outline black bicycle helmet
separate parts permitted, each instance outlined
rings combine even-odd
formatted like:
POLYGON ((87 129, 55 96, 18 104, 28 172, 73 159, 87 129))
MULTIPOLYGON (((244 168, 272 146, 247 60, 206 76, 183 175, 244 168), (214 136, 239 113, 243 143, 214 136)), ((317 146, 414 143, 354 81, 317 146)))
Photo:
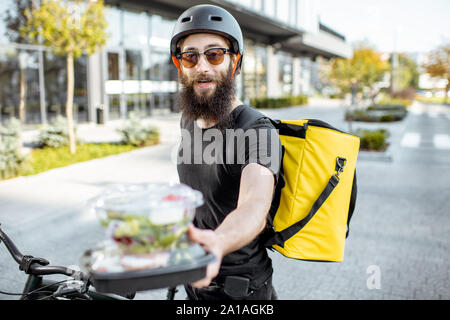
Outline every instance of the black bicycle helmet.
POLYGON ((234 69, 233 68, 234 74, 238 74, 240 70, 244 48, 242 31, 236 19, 227 11, 220 7, 212 5, 196 5, 183 12, 179 17, 174 27, 170 45, 171 56, 174 63, 180 72, 180 64, 176 56, 178 50, 177 45, 180 40, 190 34, 197 33, 213 33, 221 35, 228 39, 232 46, 231 50, 238 55, 234 69))

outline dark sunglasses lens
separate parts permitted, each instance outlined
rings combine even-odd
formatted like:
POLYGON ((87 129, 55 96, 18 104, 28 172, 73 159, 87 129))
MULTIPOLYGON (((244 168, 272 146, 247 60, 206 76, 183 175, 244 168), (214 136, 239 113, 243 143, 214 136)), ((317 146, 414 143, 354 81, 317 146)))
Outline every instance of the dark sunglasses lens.
POLYGON ((214 65, 217 65, 222 63, 224 59, 224 51, 221 49, 212 49, 205 52, 206 59, 207 57, 208 62, 214 65))
POLYGON ((189 68, 190 68, 194 67, 197 63, 199 54, 197 53, 183 53, 181 57, 181 61, 184 67, 189 68))

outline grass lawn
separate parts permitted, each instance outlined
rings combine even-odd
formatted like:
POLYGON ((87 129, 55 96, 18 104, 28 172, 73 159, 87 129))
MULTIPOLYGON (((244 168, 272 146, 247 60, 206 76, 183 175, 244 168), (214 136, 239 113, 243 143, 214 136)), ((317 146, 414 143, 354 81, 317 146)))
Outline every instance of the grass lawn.
POLYGON ((76 152, 74 155, 70 154, 69 147, 51 148, 33 149, 29 156, 27 164, 24 170, 20 175, 26 176, 27 175, 32 175, 52 169, 66 166, 80 162, 108 156, 134 150, 140 148, 135 146, 122 144, 109 144, 105 143, 97 144, 92 143, 90 144, 83 144, 77 145, 76 152))

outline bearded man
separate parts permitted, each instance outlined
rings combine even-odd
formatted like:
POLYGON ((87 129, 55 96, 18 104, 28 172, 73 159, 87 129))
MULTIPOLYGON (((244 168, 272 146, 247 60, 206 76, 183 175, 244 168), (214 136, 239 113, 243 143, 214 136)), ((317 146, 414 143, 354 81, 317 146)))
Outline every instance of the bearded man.
POLYGON ((191 136, 188 140, 184 134, 181 143, 177 168, 180 181, 203 193, 205 203, 197 209, 193 224, 188 232, 191 239, 216 256, 216 261, 207 266, 206 278, 185 286, 188 298, 201 300, 232 299, 273 299, 275 294, 272 284, 272 264, 262 239, 269 211, 274 209, 273 202, 277 181, 281 179, 280 170, 282 153, 278 135, 269 119, 262 115, 255 121, 247 121, 249 112, 259 112, 244 104, 236 95, 235 80, 240 71, 244 49, 241 29, 232 15, 220 7, 209 5, 199 5, 186 10, 177 20, 171 42, 172 59, 179 72, 180 89, 179 102, 182 113, 181 129, 191 136), (209 145, 203 140, 192 139, 198 132, 202 137, 213 136, 216 143, 214 161, 205 161, 204 156, 209 145), (227 134, 238 129, 245 131, 245 138, 236 142, 235 136, 227 134), (249 136, 257 136, 257 141, 249 142, 249 136), (185 161, 193 159, 199 156, 201 161, 185 161))

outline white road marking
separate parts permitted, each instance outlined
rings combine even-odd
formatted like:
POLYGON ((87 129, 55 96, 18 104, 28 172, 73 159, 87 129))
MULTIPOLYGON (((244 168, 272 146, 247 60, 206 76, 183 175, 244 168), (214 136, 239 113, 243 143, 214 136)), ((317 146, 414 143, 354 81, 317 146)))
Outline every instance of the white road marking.
POLYGON ((435 134, 433 137, 433 143, 436 149, 443 149, 450 150, 450 139, 449 135, 445 134, 435 134))
POLYGON ((403 147, 413 148, 417 148, 419 146, 421 138, 420 134, 415 132, 408 132, 403 135, 400 145, 403 147))

